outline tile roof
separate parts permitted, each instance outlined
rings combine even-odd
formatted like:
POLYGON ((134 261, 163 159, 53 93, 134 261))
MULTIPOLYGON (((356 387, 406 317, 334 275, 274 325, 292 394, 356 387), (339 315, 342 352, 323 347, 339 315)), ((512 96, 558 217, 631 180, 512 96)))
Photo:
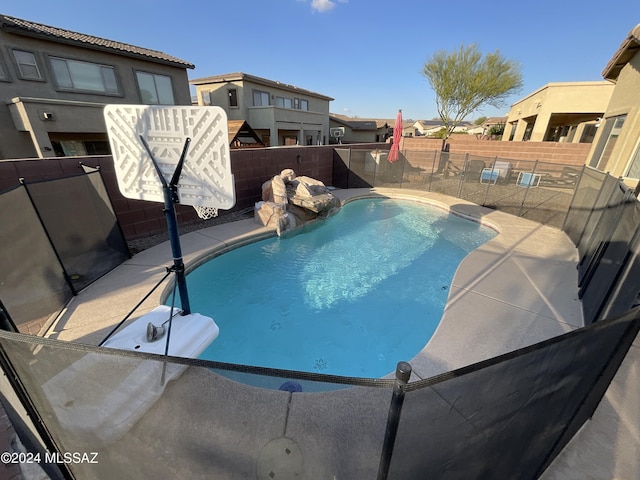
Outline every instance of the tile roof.
POLYGON ((616 81, 620 73, 624 67, 640 50, 640 23, 631 30, 614 55, 608 63, 602 73, 603 77, 608 80, 616 81))
POLYGON ((195 68, 195 66, 191 63, 155 50, 135 46, 120 42, 71 31, 0 14, 0 30, 10 33, 35 37, 57 42, 70 44, 103 51, 110 51, 118 54, 144 58, 148 60, 185 68, 195 68))
POLYGON ((334 100, 333 98, 308 90, 300 88, 296 86, 248 74, 241 72, 234 72, 225 74, 194 79, 190 80, 189 83, 193 85, 202 85, 220 83, 224 83, 236 81, 248 81, 268 86, 312 96, 330 101, 334 100))
POLYGON ((391 127, 396 121, 392 119, 358 118, 345 116, 346 115, 335 114, 331 113, 330 118, 335 121, 350 127, 354 130, 367 130, 391 127))

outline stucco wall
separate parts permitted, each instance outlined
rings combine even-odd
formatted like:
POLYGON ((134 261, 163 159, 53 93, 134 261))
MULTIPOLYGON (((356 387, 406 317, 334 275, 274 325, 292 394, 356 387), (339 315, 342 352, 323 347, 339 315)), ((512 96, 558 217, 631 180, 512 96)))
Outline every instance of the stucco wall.
POLYGON ((522 140, 528 121, 535 121, 530 140, 536 142, 543 141, 551 116, 555 114, 594 114, 605 111, 614 89, 614 85, 607 81, 595 81, 591 82, 580 82, 550 83, 528 95, 511 106, 506 123, 505 135, 502 140, 508 142, 512 124, 517 123, 517 128, 515 133, 514 140, 518 141, 522 140))
POLYGON ((189 84, 185 67, 176 67, 146 60, 142 58, 128 56, 33 38, 28 36, 11 34, 0 31, 0 60, 8 72, 8 81, 0 81, 0 158, 19 158, 25 156, 54 156, 48 133, 107 133, 100 108, 107 104, 140 104, 141 100, 137 86, 136 71, 165 75, 172 78, 174 100, 177 105, 191 105, 191 98, 189 84), (57 88, 49 63, 49 56, 58 56, 64 58, 114 66, 120 92, 116 94, 103 94, 61 90, 57 88), (42 80, 26 80, 19 78, 13 57, 12 48, 30 51, 35 55, 42 80), (44 120, 41 114, 46 111, 54 116, 49 120, 44 120))
MULTIPOLYGON (((625 114, 627 117, 621 131, 606 168, 614 177, 625 175, 630 162, 640 143, 640 106, 638 94, 640 90, 640 54, 636 54, 622 70, 617 80, 616 86, 605 114, 605 119, 625 114)), ((602 133, 600 130, 593 142, 593 147, 589 155, 589 162, 594 154, 602 133)))

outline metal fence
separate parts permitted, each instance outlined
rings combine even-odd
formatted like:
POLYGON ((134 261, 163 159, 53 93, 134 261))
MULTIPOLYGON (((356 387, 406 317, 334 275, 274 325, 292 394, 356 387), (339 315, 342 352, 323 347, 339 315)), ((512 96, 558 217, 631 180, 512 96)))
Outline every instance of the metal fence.
POLYGON ((600 171, 587 167, 580 178, 573 201, 570 207, 563 229, 575 244, 579 253, 578 276, 579 296, 582 301, 585 322, 590 323, 622 313, 639 303, 640 285, 640 203, 632 190, 628 188, 618 179, 600 171))
POLYGON ((98 170, 86 166, 85 173, 71 177, 32 183, 22 182, 20 186, 0 194, 0 221, 4 227, 0 230, 0 260, 4 268, 0 273, 0 297, 4 310, 20 332, 38 334, 77 292, 128 258, 129 252, 98 170))
POLYGON ((334 164, 334 185, 341 188, 388 187, 436 192, 467 200, 471 202, 558 228, 562 226, 582 168, 563 164, 492 157, 486 157, 437 151, 402 151, 399 160, 393 163, 388 163, 386 150, 367 150, 351 148, 336 148, 337 160, 334 164))
MULTIPOLYGON (((0 330, 0 364, 43 440, 39 460, 55 467, 63 478, 111 479, 238 478, 318 478, 383 479, 428 478, 451 479, 537 479, 593 413, 640 329, 640 308, 631 309, 638 291, 640 209, 626 187, 601 173, 587 168, 580 177, 563 228, 578 247, 581 258, 580 278, 587 326, 542 342, 444 374, 406 384, 388 379, 360 379, 251 367, 109 349, 0 330), (294 381, 302 390, 282 387, 294 381)), ((57 248, 44 241, 33 209, 20 216, 0 208, 13 236, 43 248, 41 274, 52 271, 39 286, 53 305, 74 290, 60 261, 66 242, 57 248)), ((521 195, 540 186, 500 184, 502 163, 493 163, 494 168, 481 167, 477 182, 470 181, 471 173, 457 174, 456 185, 462 195, 471 195, 466 189, 481 184, 487 198, 497 201, 500 187, 522 188, 521 195)), ((449 159, 433 160, 433 175, 444 175, 449 159)), ((16 201, 28 194, 19 188, 0 197, 16 201)), ((50 194, 66 195, 65 187, 52 183, 50 194)), ((353 181, 381 172, 363 168, 353 181)), ((33 252, 32 247, 11 250, 13 257, 33 252)), ((97 201, 102 211, 104 200, 91 194, 83 198, 97 201)), ((542 182, 542 177, 528 176, 524 182, 542 182)), ((517 173, 543 172, 535 162, 531 171, 517 173)), ((30 277, 15 280, 34 282, 30 277)))
POLYGON ((314 480, 319 478, 380 479, 434 478, 443 479, 535 479, 541 474, 594 411, 640 328, 640 309, 615 319, 599 322, 541 343, 438 376, 406 384, 382 379, 360 379, 267 369, 114 350, 0 331, 0 359, 9 377, 19 379, 18 387, 33 408, 30 415, 48 441, 47 448, 63 457, 67 453, 86 455, 86 462, 57 462, 66 478, 93 479, 132 478, 140 479, 211 478, 296 478, 314 480), (294 381, 304 385, 303 390, 256 388, 276 378, 277 382, 294 381))

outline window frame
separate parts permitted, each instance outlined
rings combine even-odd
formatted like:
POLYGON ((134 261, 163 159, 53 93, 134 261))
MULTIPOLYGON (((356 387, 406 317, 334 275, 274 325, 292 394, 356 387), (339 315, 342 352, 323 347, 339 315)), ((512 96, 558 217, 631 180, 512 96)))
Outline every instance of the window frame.
POLYGON ((600 126, 603 130, 594 149, 594 153, 589 163, 589 166, 602 170, 602 168, 606 168, 610 159, 610 155, 619 137, 627 117, 627 112, 605 118, 604 123, 605 124, 600 126), (606 161, 602 166, 603 157, 606 161), (609 146, 613 138, 613 145, 609 146))
POLYGON ((265 91, 257 89, 253 89, 252 92, 252 105, 255 107, 262 107, 271 106, 271 97, 269 93, 265 91), (260 101, 261 99, 260 105, 256 105, 256 95, 260 95, 260 101), (265 97, 265 95, 267 100, 268 104, 263 106, 262 101, 265 97))
POLYGON ((173 78, 169 75, 162 74, 148 71, 135 69, 134 71, 140 100, 143 105, 176 105, 176 99, 173 81, 173 78), (145 101, 142 88, 141 89, 140 75, 149 75, 153 80, 156 99, 158 101, 150 103, 145 101), (171 103, 162 102, 159 93, 157 79, 164 78, 168 79, 170 83, 171 103))
POLYGON ((299 109, 303 111, 309 111, 309 101, 306 99, 300 99, 300 107, 299 109))
POLYGON ((227 88, 228 96, 228 102, 229 108, 239 108, 238 97, 237 92, 237 88, 229 88, 228 90, 227 88))
POLYGON ((640 179, 640 142, 637 143, 634 153, 631 158, 626 167, 624 177, 629 178, 640 179), (637 176, 631 176, 631 171, 637 164, 637 176))
POLYGON ((11 82, 12 80, 12 76, 11 78, 9 67, 6 61, 2 52, 0 52, 0 70, 3 74, 4 75, 0 75, 0 82, 11 82))
POLYGON ((123 96, 123 94, 116 66, 84 60, 82 60, 54 55, 48 55, 49 65, 50 63, 51 74, 57 90, 68 92, 74 92, 99 95, 112 96, 123 96), (69 67, 68 62, 85 64, 98 67, 98 72, 102 81, 103 90, 97 90, 75 87, 72 71, 69 67), (54 61, 59 61, 64 62, 72 85, 71 87, 63 86, 56 73, 56 69, 54 66, 54 61), (105 68, 112 72, 116 90, 112 91, 107 90, 109 81, 104 74, 105 68))
POLYGON ((35 51, 27 50, 20 48, 16 48, 12 47, 11 50, 13 62, 14 62, 18 76, 20 79, 28 81, 36 81, 43 82, 47 80, 44 77, 43 73, 38 56, 35 51), (33 65, 22 63, 18 58, 16 54, 17 52, 29 54, 33 59, 33 65), (31 76, 27 74, 23 71, 22 65, 26 65, 33 66, 37 73, 37 77, 31 76))

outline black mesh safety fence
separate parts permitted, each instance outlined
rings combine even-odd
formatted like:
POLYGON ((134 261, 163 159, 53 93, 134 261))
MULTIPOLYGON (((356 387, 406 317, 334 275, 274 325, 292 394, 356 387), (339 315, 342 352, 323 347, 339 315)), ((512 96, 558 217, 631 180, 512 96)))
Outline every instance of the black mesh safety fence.
POLYGON ((387 150, 368 150, 343 147, 338 149, 342 170, 334 171, 334 185, 344 188, 381 187, 407 189, 439 193, 458 198, 558 228, 562 227, 580 175, 582 167, 539 161, 520 160, 436 151, 401 151, 397 161, 389 163, 387 150))
POLYGON ((35 207, 76 291, 80 290, 124 261, 129 258, 128 248, 120 228, 99 171, 95 170, 85 174, 49 181, 25 184, 35 207))
MULTIPOLYGON (((593 217, 602 214, 610 193, 602 193, 608 174, 589 167, 585 167, 579 181, 564 224, 563 229, 576 246, 581 245, 578 253, 582 256, 586 247, 585 244, 590 239, 593 229, 597 223, 597 218, 593 217)), ((608 182, 608 189, 614 188, 615 183, 608 182)))
POLYGON ((314 478, 375 478, 385 433, 385 424, 393 380, 355 379, 226 365, 213 362, 167 357, 93 347, 8 332, 0 332, 0 345, 8 357, 59 451, 87 453, 98 462, 68 465, 76 478, 106 479, 121 478, 151 479, 314 478), (282 389, 260 388, 274 382, 281 382, 282 389))
POLYGON ((601 322, 499 357, 436 377, 412 383, 407 386, 389 478, 488 479, 537 479, 594 411, 640 328, 640 312, 636 310, 614 320, 601 322))
POLYGON ((583 235, 578 245, 579 262, 578 267, 578 285, 583 286, 588 280, 593 270, 598 264, 603 248, 610 240, 611 236, 625 209, 625 204, 636 201, 633 193, 614 178, 609 175, 603 184, 602 193, 594 206, 593 212, 588 222, 583 235))
POLYGON ((640 203, 633 192, 619 179, 586 166, 576 189, 563 229, 577 247, 579 256, 578 275, 579 297, 582 301, 584 321, 587 324, 625 312, 639 303, 640 281, 640 264, 638 259, 640 235, 640 203))
MULTIPOLYGON (((339 478, 362 479, 376 478, 385 439, 394 381, 382 379, 361 379, 267 369, 109 349, 8 332, 0 331, 0 347, 60 455, 86 455, 86 461, 66 464, 76 478, 108 479, 243 478, 339 478)), ((468 367, 407 385, 388 473, 384 478, 494 479, 498 478, 537 479, 595 409, 640 328, 640 308, 614 319, 606 320, 563 335, 468 367)))
POLYGON ((631 195, 627 195, 627 201, 620 206, 617 220, 614 225, 608 238, 600 242, 596 257, 592 263, 592 268, 588 270, 579 293, 582 300, 583 313, 586 321, 596 321, 602 318, 606 309, 608 316, 618 314, 625 311, 637 302, 637 296, 640 291, 640 277, 628 275, 622 279, 623 268, 633 268, 635 262, 628 263, 630 259, 638 254, 638 235, 640 231, 640 203, 631 195), (620 296, 621 291, 619 287, 617 298, 613 297, 613 292, 622 280, 626 294, 620 296))
POLYGON ((21 186, 0 195, 3 226, 1 233, 3 247, 0 254, 4 265, 0 280, 0 299, 16 328, 21 332, 37 334, 47 326, 73 295, 129 258, 128 247, 121 231, 99 170, 91 169, 84 174, 34 183, 23 182, 21 186))
POLYGON ((47 322, 50 316, 60 311, 73 295, 71 284, 67 281, 63 265, 51 244, 25 189, 21 186, 0 194, 0 240, 2 244, 0 251, 0 257, 3 267, 0 273, 0 298, 4 307, 19 330, 26 333, 37 334, 47 322))

